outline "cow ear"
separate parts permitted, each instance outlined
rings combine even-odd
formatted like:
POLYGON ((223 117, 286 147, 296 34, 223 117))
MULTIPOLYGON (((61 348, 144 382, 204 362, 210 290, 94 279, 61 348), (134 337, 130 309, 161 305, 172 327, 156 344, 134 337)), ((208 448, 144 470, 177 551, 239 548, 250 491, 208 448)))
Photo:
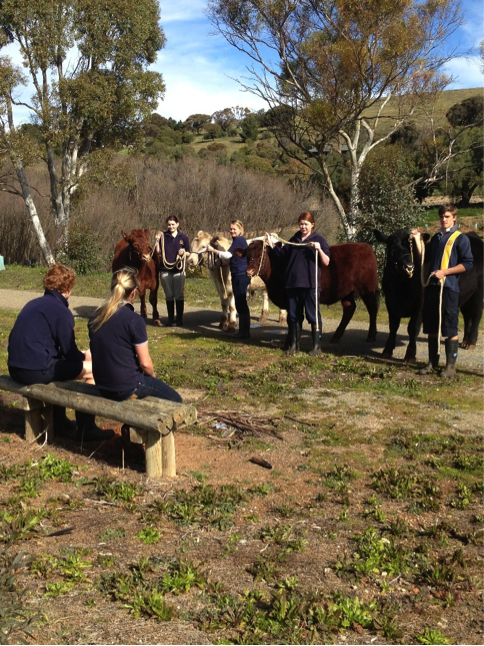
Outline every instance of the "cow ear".
POLYGON ((422 234, 421 235, 422 240, 423 239, 425 243, 429 241, 430 237, 430 234, 428 233, 424 233, 422 234))
POLYGON ((247 248, 236 248, 233 250, 233 254, 239 258, 247 257, 246 256, 247 250, 245 249, 247 248))
POLYGON ((198 232, 196 237, 199 238, 203 236, 204 236, 204 232, 201 230, 198 232))
POLYGON ((373 232, 377 241, 381 243, 386 244, 389 238, 389 236, 381 232, 377 229, 374 229, 373 232))
POLYGON ((150 235, 150 229, 145 229, 143 230, 147 237, 148 236, 150 235))
POLYGON ((126 241, 129 241, 130 236, 124 232, 124 231, 123 229, 121 233, 123 237, 126 241))

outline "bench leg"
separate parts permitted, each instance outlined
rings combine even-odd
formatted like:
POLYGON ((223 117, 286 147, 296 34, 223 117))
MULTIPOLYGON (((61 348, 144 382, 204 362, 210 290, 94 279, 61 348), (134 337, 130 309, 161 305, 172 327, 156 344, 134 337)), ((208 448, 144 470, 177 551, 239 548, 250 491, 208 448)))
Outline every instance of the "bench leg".
POLYGON ((146 472, 149 477, 153 479, 159 479, 163 476, 162 455, 162 436, 157 432, 145 432, 145 450, 146 472))
POLYGON ((176 463, 175 444, 174 433, 170 431, 168 434, 161 437, 162 447, 162 463, 163 475, 166 477, 176 477, 176 463))
POLYGON ((44 423, 44 428, 46 432, 47 438, 47 443, 49 444, 53 443, 54 439, 54 424, 53 405, 44 403, 43 413, 44 423))
POLYGON ((25 398, 22 406, 25 412, 25 437, 27 442, 31 443, 43 433, 43 421, 42 417, 43 407, 43 403, 37 400, 29 398, 25 398))

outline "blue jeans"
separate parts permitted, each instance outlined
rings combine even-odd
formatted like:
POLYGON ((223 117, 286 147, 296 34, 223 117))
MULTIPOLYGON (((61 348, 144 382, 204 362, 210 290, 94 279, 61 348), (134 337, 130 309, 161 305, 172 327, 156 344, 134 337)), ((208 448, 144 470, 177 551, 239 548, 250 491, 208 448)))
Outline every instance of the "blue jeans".
POLYGON ((141 399, 150 396, 175 402, 182 403, 182 398, 177 392, 162 381, 150 376, 142 374, 141 377, 142 381, 135 390, 114 392, 110 391, 100 390, 101 394, 106 398, 118 401, 123 401, 131 397, 141 399))

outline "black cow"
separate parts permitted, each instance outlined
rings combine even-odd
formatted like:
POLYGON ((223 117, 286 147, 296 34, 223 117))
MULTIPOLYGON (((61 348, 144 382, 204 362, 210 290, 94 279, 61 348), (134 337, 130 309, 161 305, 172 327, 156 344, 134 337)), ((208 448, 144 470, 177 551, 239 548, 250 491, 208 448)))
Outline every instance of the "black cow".
MULTIPOLYGON (((421 328, 424 291, 422 284, 421 253, 408 230, 398 230, 390 235, 386 235, 375 229, 374 233, 377 240, 387 246, 387 253, 382 282, 383 291, 388 312, 390 333, 383 351, 383 357, 391 358, 396 344, 396 337, 401 319, 409 317, 408 330, 409 341, 404 359, 405 363, 413 363, 416 358, 416 341, 421 328)), ((477 341, 479 324, 482 316, 483 304, 483 241, 474 232, 468 233, 475 264, 471 270, 460 275, 460 295, 459 304, 464 320, 464 337, 460 347, 466 349, 475 349, 477 341)), ((421 235, 427 244, 429 239, 428 234, 421 235)), ((424 276, 428 276, 428 267, 423 272, 424 276)))

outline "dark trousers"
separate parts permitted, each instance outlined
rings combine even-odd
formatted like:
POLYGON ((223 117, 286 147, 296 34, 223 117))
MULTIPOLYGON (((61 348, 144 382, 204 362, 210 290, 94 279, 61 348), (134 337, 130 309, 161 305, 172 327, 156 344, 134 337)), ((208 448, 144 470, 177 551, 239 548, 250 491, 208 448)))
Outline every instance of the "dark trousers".
MULTIPOLYGON (((296 288, 292 289, 287 289, 286 291, 288 303, 288 320, 301 323, 303 322, 305 312, 308 323, 312 324, 316 324, 316 307, 315 290, 310 288, 296 288)), ((321 331, 322 325, 321 316, 318 308, 318 318, 319 328, 321 331)))
POLYGON ((103 390, 99 390, 104 397, 117 401, 123 401, 131 397, 142 399, 150 396, 175 402, 182 403, 182 398, 175 390, 162 381, 150 376, 145 375, 141 375, 142 381, 135 390, 114 392, 103 390))
POLYGON ((244 274, 245 275, 232 275, 232 286, 237 314, 239 315, 239 319, 250 318, 250 311, 247 302, 247 289, 250 282, 250 277, 244 274))

